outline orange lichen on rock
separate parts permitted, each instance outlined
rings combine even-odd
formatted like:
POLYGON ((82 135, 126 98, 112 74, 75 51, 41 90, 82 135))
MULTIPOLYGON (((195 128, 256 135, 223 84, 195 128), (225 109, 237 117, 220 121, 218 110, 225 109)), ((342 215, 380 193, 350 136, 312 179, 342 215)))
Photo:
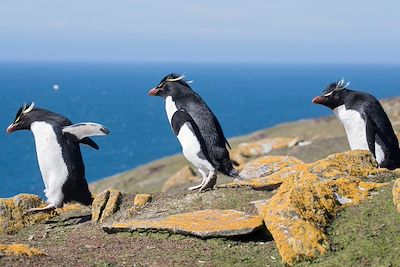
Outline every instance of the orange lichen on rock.
POLYGON ((185 166, 175 174, 168 179, 164 184, 161 191, 164 192, 168 191, 179 186, 189 183, 195 182, 199 180, 199 178, 190 166, 185 166))
POLYGON ((120 191, 110 189, 112 190, 105 190, 97 195, 94 200, 92 204, 92 222, 95 223, 103 222, 105 219, 109 217, 113 214, 119 209, 120 201, 122 195, 120 191))
POLYGON ((103 228, 106 232, 111 233, 126 231, 126 232, 141 231, 151 231, 153 230, 192 235, 200 237, 224 237, 244 235, 252 232, 263 227, 263 220, 259 215, 254 216, 246 215, 245 213, 233 210, 203 210, 187 213, 179 214, 161 218, 156 218, 145 220, 136 220, 125 222, 115 223, 109 226, 103 226, 103 228))
POLYGON ((8 256, 45 256, 46 254, 42 251, 38 249, 34 248, 32 248, 23 244, 19 244, 5 245, 0 244, 0 252, 1 252, 8 256))
POLYGON ((106 206, 110 195, 110 191, 109 190, 105 190, 98 194, 97 194, 93 201, 92 206, 92 222, 94 223, 96 223, 100 222, 101 217, 102 213, 106 206))
POLYGON ((85 206, 81 204, 77 203, 67 203, 69 204, 65 204, 62 208, 57 209, 57 213, 60 214, 73 212, 82 210, 85 206))
POLYGON ((277 137, 275 138, 268 138, 252 143, 243 143, 238 145, 237 149, 242 156, 247 157, 255 157, 264 155, 268 153, 272 150, 288 147, 294 146, 299 140, 298 138, 282 137, 277 137))
POLYGON ((326 177, 336 177, 346 175, 361 177, 367 177, 370 175, 375 175, 381 172, 387 172, 387 170, 381 169, 377 169, 377 163, 373 156, 369 151, 365 150, 355 150, 343 153, 339 153, 333 154, 324 159, 318 161, 309 165, 308 167, 309 171, 318 175, 326 177))
POLYGON ((258 206, 260 214, 263 216, 266 226, 273 237, 284 262, 291 265, 297 261, 313 258, 326 252, 329 247, 328 239, 324 232, 330 221, 341 208, 359 203, 370 195, 370 191, 383 186, 386 184, 365 182, 361 178, 387 171, 378 169, 371 153, 367 151, 351 151, 345 153, 335 154, 311 164, 299 164, 291 168, 283 169, 266 178, 286 174, 285 178, 277 193, 262 207, 258 206))
POLYGON ((10 198, 6 198, 0 199, 0 233, 10 233, 15 232, 25 227, 48 220, 53 217, 56 216, 56 212, 30 214, 26 214, 28 210, 32 208, 45 207, 46 203, 42 199, 35 195, 27 194, 20 194, 10 198))
POLYGON ((400 211, 400 179, 397 179, 394 184, 392 194, 393 192, 393 201, 396 208, 399 213, 400 211))
POLYGON ((134 206, 139 207, 141 207, 152 201, 152 195, 150 194, 137 194, 134 199, 134 206))

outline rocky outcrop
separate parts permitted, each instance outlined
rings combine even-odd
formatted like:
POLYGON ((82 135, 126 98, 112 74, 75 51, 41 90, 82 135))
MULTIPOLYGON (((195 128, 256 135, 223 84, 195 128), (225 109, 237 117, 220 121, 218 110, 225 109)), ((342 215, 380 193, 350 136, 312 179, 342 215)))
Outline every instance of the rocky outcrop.
POLYGON ((0 199, 0 233, 12 233, 17 231, 25 227, 48 220, 56 215, 56 212, 47 213, 27 214, 27 211, 32 208, 45 207, 46 203, 42 199, 35 195, 25 194, 20 194, 10 198, 6 198, 0 199))
POLYGON ((105 219, 109 217, 113 214, 119 209, 120 201, 120 200, 122 196, 121 192, 117 190, 105 190, 96 196, 92 204, 92 222, 95 223, 102 223, 105 219))
MULTIPOLYGON (((234 210, 217 210, 209 209, 158 217, 157 201, 152 206, 155 212, 151 217, 127 219, 103 226, 104 230, 109 233, 124 231, 165 231, 202 237, 234 236, 248 234, 258 229, 262 229, 272 236, 284 262, 290 265, 305 259, 312 259, 328 251, 330 246, 325 230, 340 209, 348 206, 357 204, 369 197, 373 191, 387 184, 371 181, 381 181, 380 177, 391 176, 391 172, 385 169, 378 169, 375 160, 370 152, 360 150, 335 154, 313 163, 304 163, 296 158, 284 156, 280 157, 263 157, 246 164, 242 172, 242 176, 257 177, 246 180, 231 183, 219 186, 225 188, 234 188, 249 187, 261 192, 278 189, 269 199, 247 203, 251 210, 256 210, 259 216, 250 216, 245 213, 234 210), (266 228, 263 228, 263 220, 266 228)), ((189 199, 196 197, 207 198, 207 194, 190 194, 184 198, 189 199)), ((161 205, 161 211, 165 210, 166 206, 161 205)), ((145 208, 141 213, 147 213, 145 208)))
POLYGON ((183 185, 185 184, 192 183, 200 180, 199 179, 199 178, 190 166, 185 166, 175 174, 168 179, 164 184, 162 187, 162 192, 166 192, 183 185))
POLYGON ((257 173, 257 167, 261 168, 258 173, 273 173, 268 175, 222 185, 219 187, 231 188, 250 187, 254 189, 272 190, 280 187, 276 194, 269 200, 254 203, 259 212, 263 216, 266 226, 273 237, 285 263, 290 264, 303 259, 311 259, 326 252, 329 248, 329 241, 324 231, 330 221, 341 208, 359 203, 370 195, 371 191, 383 186, 385 183, 376 183, 364 181, 372 177, 378 177, 384 174, 391 174, 387 169, 378 169, 375 160, 370 152, 361 150, 335 154, 314 163, 307 164, 295 159, 285 161, 283 157, 270 158, 270 162, 266 162, 264 157, 249 163, 252 173, 257 173))
POLYGON ((209 237, 231 237, 249 234, 259 229, 263 228, 263 219, 259 216, 254 216, 246 215, 245 213, 233 210, 202 210, 198 211, 174 215, 172 215, 167 217, 144 220, 134 220, 127 222, 113 223, 115 224, 103 226, 104 230, 109 233, 141 231, 167 231, 173 233, 183 234, 196 236, 204 238, 209 237))
POLYGON ((46 254, 42 251, 38 249, 27 246, 28 245, 20 244, 4 245, 0 244, 0 252, 6 255, 7 256, 45 256, 46 254))
POLYGON ((400 178, 396 180, 394 184, 392 193, 393 195, 393 200, 395 207, 400 214, 400 178))
POLYGON ((367 182, 362 179, 372 175, 376 175, 380 172, 385 172, 385 170, 376 169, 376 164, 372 155, 367 151, 352 151, 346 153, 336 154, 311 164, 300 164, 290 169, 283 170, 273 175, 286 173, 287 175, 276 194, 263 206, 258 205, 259 210, 264 219, 267 228, 273 237, 284 262, 290 265, 301 260, 314 258, 326 252, 329 248, 329 241, 324 231, 329 224, 331 219, 336 215, 337 211, 349 205, 358 204, 369 196, 371 191, 383 186, 382 183, 367 182))
POLYGON ((152 195, 150 194, 137 194, 134 199, 134 206, 139 207, 141 207, 145 205, 150 202, 151 202, 152 198, 152 195))

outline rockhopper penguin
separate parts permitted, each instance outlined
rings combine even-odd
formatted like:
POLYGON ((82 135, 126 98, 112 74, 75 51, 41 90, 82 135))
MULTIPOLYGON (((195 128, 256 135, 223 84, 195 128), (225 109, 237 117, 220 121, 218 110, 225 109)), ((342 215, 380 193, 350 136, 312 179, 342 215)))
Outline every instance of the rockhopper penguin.
POLYGON ((8 134, 18 130, 29 130, 33 133, 36 147, 37 157, 40 169, 45 186, 44 192, 47 199, 48 205, 44 208, 31 209, 30 212, 50 211, 63 206, 63 203, 74 201, 87 205, 92 204, 92 198, 85 176, 85 170, 80 148, 80 143, 88 145, 98 150, 97 144, 88 137, 106 135, 110 132, 104 126, 94 123, 85 123, 73 124, 65 117, 46 110, 34 107, 34 102, 30 106, 25 105, 18 110, 14 121, 7 129, 8 134))
POLYGON ((349 144, 352 150, 360 149, 372 151, 380 167, 390 169, 395 169, 400 167, 400 150, 398 140, 395 134, 390 121, 387 115, 377 99, 371 95, 363 92, 354 91, 347 89, 348 84, 342 79, 334 83, 329 84, 321 96, 315 97, 311 102, 324 105, 332 109, 337 118, 342 122, 346 132, 349 144))
POLYGON ((183 75, 173 74, 166 75, 157 86, 149 91, 149 96, 159 96, 165 98, 166 111, 169 122, 181 145, 184 156, 198 169, 203 178, 201 184, 189 188, 189 190, 194 190, 198 189, 201 192, 216 185, 217 171, 234 178, 240 178, 237 170, 235 170, 229 156, 226 146, 230 148, 219 123, 216 117, 200 96, 195 92, 191 88, 185 80, 183 75))

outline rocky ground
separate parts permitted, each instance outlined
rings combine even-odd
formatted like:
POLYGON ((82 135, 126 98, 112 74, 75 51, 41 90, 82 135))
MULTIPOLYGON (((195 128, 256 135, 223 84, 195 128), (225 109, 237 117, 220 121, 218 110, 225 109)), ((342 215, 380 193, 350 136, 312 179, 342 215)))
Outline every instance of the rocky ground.
MULTIPOLYGON (((330 117, 285 124, 231 140, 233 147, 231 153, 246 180, 235 182, 226 177, 220 177, 217 188, 204 193, 190 192, 185 189, 199 181, 198 176, 181 156, 165 158, 128 172, 111 177, 90 186, 96 195, 92 208, 73 204, 50 214, 25 215, 26 210, 33 207, 44 205, 43 201, 32 195, 20 195, 10 199, 0 199, 0 266, 62 266, 66 265, 87 266, 169 266, 173 265, 218 266, 281 266, 285 264, 303 266, 313 265, 320 266, 400 266, 400 171, 378 169, 371 155, 366 151, 343 152, 349 150, 344 131, 336 119, 330 117)), ((384 101, 384 107, 390 117, 397 132, 400 132, 400 98, 384 101)))

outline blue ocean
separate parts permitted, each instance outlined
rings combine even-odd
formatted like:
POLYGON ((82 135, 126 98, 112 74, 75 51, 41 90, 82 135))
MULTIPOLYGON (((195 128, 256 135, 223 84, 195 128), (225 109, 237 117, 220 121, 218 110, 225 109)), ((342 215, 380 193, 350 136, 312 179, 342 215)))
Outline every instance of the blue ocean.
POLYGON ((94 138, 100 147, 99 152, 83 145, 82 150, 86 166, 86 178, 91 182, 138 166, 159 158, 178 153, 180 147, 168 124, 164 108, 164 101, 160 98, 147 96, 148 90, 157 85, 166 74, 173 72, 185 74, 188 80, 193 80, 192 88, 200 94, 218 117, 227 137, 242 135, 280 123, 305 118, 324 116, 331 113, 326 108, 311 104, 311 99, 322 91, 328 83, 343 77, 351 81, 350 88, 369 92, 381 99, 400 95, 400 65, 328 65, 252 64, 218 64, 148 63, 144 64, 116 63, 0 63, 0 87, 1 91, 0 120, 0 162, 0 197, 8 197, 22 192, 43 195, 43 184, 37 162, 33 136, 29 131, 18 131, 10 135, 5 132, 6 127, 14 120, 16 111, 25 102, 35 101, 36 105, 64 115, 75 123, 91 121, 103 124, 112 132, 109 136, 94 138), (53 84, 59 84, 59 89, 54 91, 53 84))

